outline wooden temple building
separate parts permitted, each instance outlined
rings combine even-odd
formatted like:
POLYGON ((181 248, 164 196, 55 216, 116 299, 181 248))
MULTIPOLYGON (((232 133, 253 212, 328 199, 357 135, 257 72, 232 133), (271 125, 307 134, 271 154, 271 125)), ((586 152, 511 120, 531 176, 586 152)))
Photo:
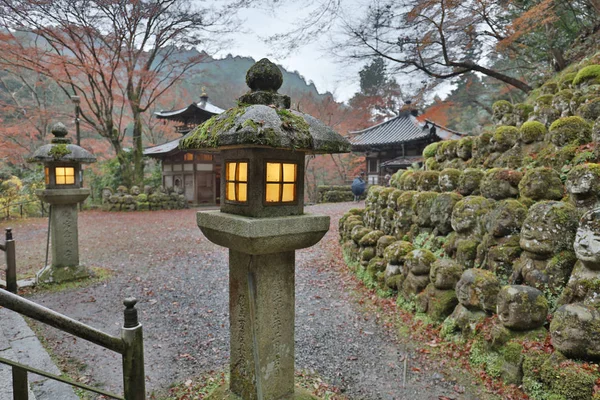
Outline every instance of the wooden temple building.
POLYGON ((199 102, 195 102, 184 108, 178 110, 155 112, 155 118, 176 121, 181 124, 175 127, 177 132, 182 134, 182 137, 163 144, 145 149, 143 154, 162 161, 162 184, 166 189, 183 192, 190 204, 218 204, 220 200, 220 192, 221 166, 218 154, 199 151, 183 151, 179 149, 179 142, 184 135, 203 122, 224 111, 210 102, 207 95, 203 92, 199 102))
POLYGON ((460 139, 464 134, 451 130, 426 119, 421 120, 417 118, 418 114, 417 110, 409 109, 400 112, 398 116, 376 125, 359 131, 349 132, 354 136, 350 141, 352 145, 352 151, 356 153, 364 153, 366 160, 365 170, 369 184, 383 184, 385 175, 393 173, 401 169, 406 169, 415 163, 422 164, 423 160, 422 155, 423 149, 429 144, 437 141, 453 139, 460 139))

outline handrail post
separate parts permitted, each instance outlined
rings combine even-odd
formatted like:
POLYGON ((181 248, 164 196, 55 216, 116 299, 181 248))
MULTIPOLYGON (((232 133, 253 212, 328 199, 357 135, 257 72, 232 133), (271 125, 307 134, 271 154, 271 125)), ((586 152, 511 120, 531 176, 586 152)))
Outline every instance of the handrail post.
POLYGON ((18 367, 14 366, 12 368, 13 398, 15 400, 28 400, 29 389, 27 372, 28 371, 18 367))
POLYGON ((6 266, 6 282, 7 290, 12 293, 17 293, 17 284, 16 261, 15 242, 12 235, 12 228, 6 228, 5 233, 5 244, 6 266))
POLYGON ((137 310, 134 305, 138 302, 135 298, 126 298, 123 303, 127 307, 124 311, 124 324, 121 332, 123 341, 125 347, 123 353, 123 370, 124 396, 125 400, 142 400, 146 399, 143 345, 143 334, 142 325, 138 322, 137 310))

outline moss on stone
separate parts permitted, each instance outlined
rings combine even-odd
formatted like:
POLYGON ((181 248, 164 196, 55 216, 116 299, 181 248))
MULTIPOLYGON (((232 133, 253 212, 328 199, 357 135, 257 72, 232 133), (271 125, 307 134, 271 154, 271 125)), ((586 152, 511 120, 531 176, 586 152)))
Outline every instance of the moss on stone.
POLYGON ((422 154, 423 158, 427 159, 435 157, 440 142, 435 142, 430 144, 425 147, 422 154))
POLYGON ((600 115, 600 98, 596 97, 587 101, 579 106, 575 114, 587 120, 596 120, 600 115))
POLYGON ((384 253, 384 258, 387 263, 394 265, 400 265, 404 263, 405 259, 410 252, 414 249, 412 243, 405 241, 395 241, 385 248, 384 253))
POLYGON ((62 144, 54 144, 48 152, 49 155, 55 160, 59 160, 63 157, 69 154, 71 154, 71 150, 67 149, 67 144, 60 143, 62 144))
POLYGON ((496 151, 506 151, 515 144, 519 135, 519 131, 517 127, 511 126, 507 126, 503 125, 496 128, 495 132, 492 139, 493 144, 496 151))
POLYGON ((560 78, 559 83, 559 87, 564 90, 570 88, 573 83, 573 81, 577 75, 577 73, 575 72, 569 72, 571 73, 566 73, 560 78))
POLYGON ((493 111, 494 110, 501 109, 507 110, 510 112, 512 112, 513 108, 513 104, 506 100, 499 100, 495 102, 494 102, 492 106, 493 111))
POLYGON ((360 239, 359 244, 359 245, 364 247, 371 246, 376 246, 377 242, 382 235, 383 237, 384 233, 383 232, 378 230, 374 230, 365 235, 360 239))
POLYGON ((591 65, 585 67, 578 71, 578 72, 573 80, 573 85, 578 86, 585 82, 592 81, 592 83, 600 83, 600 65, 591 65))
POLYGON ((519 190, 520 196, 529 198, 533 200, 559 200, 563 198, 565 192, 560 175, 555 169, 541 167, 529 170, 526 172, 519 184, 519 190))
POLYGON ((545 125, 537 121, 526 121, 520 128, 520 139, 522 142, 527 144, 543 140, 543 139, 547 132, 545 125))
POLYGON ((537 96, 536 102, 535 100, 536 105, 543 106, 551 106, 553 101, 553 97, 555 97, 551 94, 545 94, 547 95, 542 95, 538 97, 537 96))
POLYGON ((401 176, 399 182, 400 185, 402 190, 409 191, 416 190, 417 188, 417 179, 418 177, 415 171, 405 171, 401 176))
POLYGON ((563 146, 577 140, 579 144, 584 144, 591 141, 591 125, 582 118, 577 116, 572 116, 570 117, 564 117, 557 120, 552 123, 549 130, 551 142, 557 146, 563 146))
POLYGON ((428 171, 435 171, 440 169, 440 163, 437 162, 435 158, 427 158, 425 162, 425 169, 428 171))
POLYGON ((438 186, 442 192, 447 192, 454 191, 458 186, 461 174, 461 171, 457 169, 447 168, 439 172, 438 179, 438 186))
POLYGON ((521 103, 517 103, 519 104, 514 105, 514 110, 513 112, 518 115, 521 120, 526 122, 534 108, 529 104, 521 103))
POLYGON ((418 191, 439 191, 438 181, 439 181, 439 171, 418 171, 417 176, 417 187, 416 187, 418 191))
POLYGON ((523 176, 522 172, 509 169, 493 168, 486 172, 481 182, 480 189, 482 196, 497 200, 518 196, 518 186, 523 176))
POLYGON ((459 140, 457 145, 456 152, 458 157, 466 161, 466 160, 470 159, 472 155, 473 139, 472 137, 466 136, 459 140))
POLYGON ((541 88, 541 92, 544 94, 555 94, 558 90, 558 85, 557 83, 552 81, 547 81, 549 82, 544 83, 541 88))
POLYGON ((485 173, 480 169, 468 168, 463 170, 459 179, 457 191, 463 196, 474 195, 478 195, 481 181, 485 173))

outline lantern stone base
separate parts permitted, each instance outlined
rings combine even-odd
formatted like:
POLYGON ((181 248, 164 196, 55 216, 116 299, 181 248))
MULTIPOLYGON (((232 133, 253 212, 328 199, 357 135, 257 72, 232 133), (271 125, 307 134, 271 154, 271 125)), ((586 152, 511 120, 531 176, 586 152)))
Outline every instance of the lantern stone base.
MULTIPOLYGON (((222 385, 213 390, 206 398, 206 400, 242 400, 242 397, 236 395, 232 393, 227 385, 222 385)), ((296 388, 294 394, 288 399, 299 400, 319 400, 319 398, 314 396, 308 391, 304 389, 296 388)))
POLYGON ((90 193, 90 189, 47 189, 36 191, 36 195, 43 201, 51 204, 50 219, 50 230, 52 263, 44 268, 36 274, 38 283, 58 283, 90 277, 90 271, 80 264, 78 241, 78 213, 77 204, 87 198, 90 193))
POLYGON ((295 250, 315 245, 329 229, 329 217, 310 215, 266 218, 254 218, 212 211, 204 211, 197 214, 198 225, 207 238, 214 243, 229 248, 229 291, 230 341, 230 387, 221 396, 212 398, 255 400, 296 399, 311 399, 303 395, 296 396, 294 381, 294 371, 295 271, 295 250), (226 397, 232 394, 240 397, 226 397))
POLYGON ((225 213, 215 210, 210 211, 201 211, 197 213, 197 223, 201 230, 208 239, 215 244, 248 254, 259 255, 294 250, 312 246, 321 240, 329 228, 330 220, 329 216, 314 215, 308 214, 293 216, 265 218, 255 218, 225 213))
POLYGON ((59 283, 82 279, 90 277, 93 273, 86 267, 81 265, 66 267, 57 267, 52 265, 48 265, 36 273, 36 281, 39 283, 59 283))

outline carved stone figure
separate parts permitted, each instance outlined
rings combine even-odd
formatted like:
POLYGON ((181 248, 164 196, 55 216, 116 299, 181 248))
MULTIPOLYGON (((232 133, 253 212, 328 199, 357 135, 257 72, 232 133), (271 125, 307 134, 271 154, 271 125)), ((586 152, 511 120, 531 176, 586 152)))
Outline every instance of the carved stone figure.
POLYGON ((599 205, 600 191, 600 165, 589 163, 576 166, 568 173, 566 183, 566 188, 569 195, 570 202, 579 209, 589 210, 599 205))
POLYGON ((524 250, 521 256, 513 266, 513 273, 510 280, 513 284, 526 284, 537 288, 543 291, 548 290, 552 293, 558 294, 567 282, 576 260, 573 250, 573 243, 577 226, 577 210, 569 204, 555 201, 544 201, 535 204, 530 208, 520 233, 520 246, 524 250))
POLYGON ((506 199, 496 203, 494 209, 486 215, 485 222, 485 234, 481 242, 477 248, 477 255, 476 264, 485 269, 491 270, 499 277, 505 280, 511 275, 513 262, 521 255, 521 249, 519 245, 519 234, 524 220, 527 214, 527 209, 523 204, 516 200, 512 199, 506 199))
POLYGON ((542 292, 530 286, 518 285, 510 285, 502 288, 499 292, 497 298, 497 312, 499 319, 503 326, 511 330, 521 331, 526 330, 530 330, 542 327, 546 320, 548 313, 548 303, 542 292))
POLYGON ((600 341, 598 337, 598 333, 600 328, 600 311, 590 306, 580 304, 569 304, 561 306, 554 314, 553 319, 550 325, 550 331, 552 339, 552 343, 556 350, 570 358, 592 361, 600 361, 600 341))
POLYGON ((600 306, 600 209, 594 209, 584 214, 580 221, 579 227, 576 234, 574 245, 575 254, 578 260, 566 286, 558 300, 559 305, 581 302, 594 307, 600 306))

